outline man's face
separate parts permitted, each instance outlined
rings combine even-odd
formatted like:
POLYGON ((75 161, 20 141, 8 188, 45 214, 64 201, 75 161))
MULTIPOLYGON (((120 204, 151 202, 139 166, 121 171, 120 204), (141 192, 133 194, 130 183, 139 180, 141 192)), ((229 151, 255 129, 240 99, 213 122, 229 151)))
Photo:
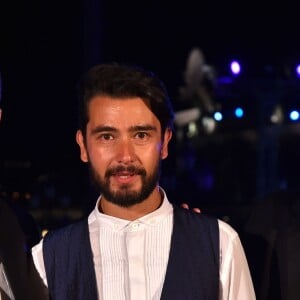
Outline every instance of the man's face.
POLYGON ((160 122, 143 101, 139 98, 117 99, 112 99, 106 96, 96 96, 91 101, 89 105, 89 121, 86 128, 86 137, 85 141, 80 130, 77 133, 77 141, 80 147, 82 161, 89 163, 90 168, 93 180, 101 191, 103 196, 106 200, 123 207, 128 207, 141 202, 150 197, 158 182, 161 160, 167 157, 168 153, 168 144, 172 134, 169 128, 164 134, 164 140, 162 136, 160 122))

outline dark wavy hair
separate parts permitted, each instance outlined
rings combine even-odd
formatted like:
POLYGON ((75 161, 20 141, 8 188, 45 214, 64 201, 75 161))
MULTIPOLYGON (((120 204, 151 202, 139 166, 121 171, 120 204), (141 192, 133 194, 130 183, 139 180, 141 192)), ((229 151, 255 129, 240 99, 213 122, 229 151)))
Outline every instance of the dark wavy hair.
POLYGON ((115 98, 119 98, 138 97, 143 100, 158 119, 160 121, 162 132, 164 132, 168 127, 172 129, 173 125, 174 114, 171 102, 168 93, 164 84, 153 72, 146 70, 138 66, 113 63, 107 63, 94 66, 89 71, 84 74, 79 83, 78 88, 79 103, 78 112, 79 129, 82 131, 85 137, 86 131, 86 126, 89 120, 88 110, 88 106, 91 99, 96 96, 103 95, 115 98))

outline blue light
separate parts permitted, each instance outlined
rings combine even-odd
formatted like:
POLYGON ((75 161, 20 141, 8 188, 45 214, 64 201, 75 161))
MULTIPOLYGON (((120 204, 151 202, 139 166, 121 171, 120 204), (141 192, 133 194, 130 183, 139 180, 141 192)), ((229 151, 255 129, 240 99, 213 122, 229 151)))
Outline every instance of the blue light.
POLYGON ((299 119, 300 115, 298 111, 294 110, 290 112, 290 116, 289 114, 291 120, 293 121, 297 121, 299 119))
POLYGON ((214 115, 214 119, 217 121, 221 121, 223 118, 223 116, 221 112, 215 112, 214 115))
POLYGON ((239 63, 240 62, 234 61, 232 61, 230 65, 231 72, 235 75, 238 75, 241 71, 241 67, 239 63))
POLYGON ((242 108, 239 107, 235 109, 235 116, 238 118, 242 118, 244 114, 244 112, 242 108))
POLYGON ((298 64, 296 68, 296 72, 298 77, 300 77, 300 64, 298 64))

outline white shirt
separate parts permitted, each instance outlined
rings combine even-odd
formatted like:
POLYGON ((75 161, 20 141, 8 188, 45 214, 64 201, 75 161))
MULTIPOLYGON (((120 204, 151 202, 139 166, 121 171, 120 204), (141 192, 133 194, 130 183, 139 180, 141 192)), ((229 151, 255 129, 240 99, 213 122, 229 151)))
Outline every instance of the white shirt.
MULTIPOLYGON (((99 299, 110 300, 142 300, 160 300, 168 261, 173 223, 173 208, 165 194, 162 205, 155 211, 134 221, 125 220, 105 215, 99 212, 98 207, 99 198, 95 208, 88 217, 89 230, 96 276, 99 299)), ((234 229, 226 223, 219 219, 220 245, 220 300, 251 300, 255 299, 254 291, 246 258, 238 235, 234 229)), ((32 249, 33 258, 37 269, 45 284, 47 283, 43 259, 42 246, 42 241, 32 249)))

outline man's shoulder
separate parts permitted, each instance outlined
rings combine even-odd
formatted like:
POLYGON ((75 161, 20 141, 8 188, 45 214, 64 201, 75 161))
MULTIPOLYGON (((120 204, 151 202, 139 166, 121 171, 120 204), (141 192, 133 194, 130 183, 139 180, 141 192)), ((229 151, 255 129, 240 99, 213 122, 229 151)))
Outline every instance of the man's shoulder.
POLYGON ((203 213, 199 213, 194 211, 190 209, 186 209, 181 207, 175 206, 174 207, 174 214, 177 215, 178 215, 184 218, 194 220, 198 220, 206 222, 217 222, 218 220, 218 218, 212 215, 207 214, 203 213))
POLYGON ((186 234, 191 234, 194 236, 198 236, 198 235, 202 236, 205 234, 209 236, 218 237, 219 235, 219 228, 218 219, 211 215, 207 215, 203 213, 199 213, 179 207, 174 207, 174 229, 178 228, 186 234))
POLYGON ((239 235, 237 231, 228 223, 222 220, 218 219, 218 224, 220 236, 221 241, 226 241, 226 244, 230 243, 230 244, 235 242, 235 241, 239 239, 239 235))
POLYGON ((224 221, 220 219, 218 219, 218 222, 220 230, 224 232, 225 233, 232 235, 237 235, 237 232, 232 225, 231 225, 227 222, 224 221))
POLYGON ((208 214, 204 213, 199 213, 176 206, 174 206, 174 214, 178 216, 182 219, 185 220, 193 221, 193 220, 200 224, 206 225, 209 224, 214 226, 216 223, 219 231, 219 233, 221 238, 225 238, 232 241, 238 237, 238 234, 236 230, 228 223, 224 221, 213 215, 208 214))
POLYGON ((63 238, 67 239, 73 236, 71 235, 75 232, 81 231, 85 229, 87 225, 87 220, 86 218, 74 222, 62 227, 54 229, 48 231, 44 238, 44 240, 55 239, 63 238))

